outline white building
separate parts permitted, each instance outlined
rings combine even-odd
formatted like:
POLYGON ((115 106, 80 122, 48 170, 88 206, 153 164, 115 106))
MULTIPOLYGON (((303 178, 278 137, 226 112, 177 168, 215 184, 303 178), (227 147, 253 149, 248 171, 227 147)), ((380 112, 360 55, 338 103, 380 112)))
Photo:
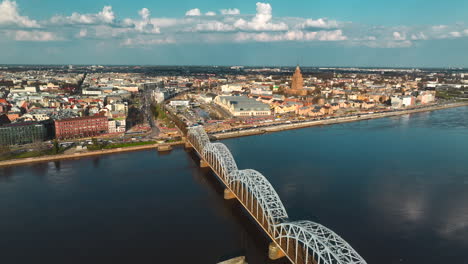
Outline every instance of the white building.
POLYGON ((109 120, 108 123, 108 132, 111 134, 116 133, 116 121, 114 120, 109 120))
POLYGON ((170 106, 175 106, 175 107, 179 106, 188 107, 189 105, 189 101, 185 100, 174 100, 169 102, 170 106))
POLYGON ((273 91, 267 86, 259 86, 251 88, 251 94, 258 95, 272 95, 273 93, 273 91))
POLYGON ((98 89, 95 89, 90 88, 86 89, 82 89, 82 94, 85 95, 102 95, 102 90, 98 89))
POLYGON ((224 84, 226 85, 222 85, 221 88, 222 93, 230 93, 235 91, 240 92, 241 92, 243 88, 243 85, 241 84, 224 84))
POLYGON ((127 113, 128 109, 127 103, 113 103, 111 106, 111 110, 114 111, 123 112, 127 113))
POLYGON ((404 107, 413 106, 415 103, 415 97, 411 96, 407 96, 403 97, 403 105, 404 107))
POLYGON ((391 98, 391 102, 392 108, 401 108, 403 105, 403 101, 402 97, 398 96, 392 96, 391 98))

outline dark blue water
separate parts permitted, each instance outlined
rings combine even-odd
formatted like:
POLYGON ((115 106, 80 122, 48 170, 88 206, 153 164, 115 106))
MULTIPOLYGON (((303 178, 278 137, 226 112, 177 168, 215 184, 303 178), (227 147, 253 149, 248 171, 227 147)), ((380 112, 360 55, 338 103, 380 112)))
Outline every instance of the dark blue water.
MULTIPOLYGON (((331 228, 345 239, 370 263, 388 264, 399 263, 468 263, 468 107, 434 112, 330 126, 318 127, 223 141, 229 146, 241 169, 254 168, 267 176, 277 190, 292 220, 312 220, 331 228)), ((0 169, 0 249, 1 263, 156 263, 212 263, 231 255, 247 255, 249 263, 267 263, 267 241, 234 201, 223 201, 221 187, 210 172, 198 168, 196 157, 181 148, 162 156, 153 151, 136 152, 87 159, 45 163, 28 166, 0 169)))

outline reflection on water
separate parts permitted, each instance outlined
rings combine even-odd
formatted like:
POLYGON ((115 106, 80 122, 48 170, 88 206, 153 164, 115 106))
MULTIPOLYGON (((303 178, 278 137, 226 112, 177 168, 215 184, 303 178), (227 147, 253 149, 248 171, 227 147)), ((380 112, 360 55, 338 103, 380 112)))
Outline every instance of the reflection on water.
MULTIPOLYGON (((230 147, 240 169, 252 168, 262 172, 277 190, 292 220, 313 220, 331 228, 350 243, 370 263, 388 264, 399 263, 468 263, 468 165, 466 161, 468 145, 468 107, 427 113, 304 129, 223 141, 230 147)), ((240 254, 247 256, 249 263, 280 263, 267 260, 268 240, 245 214, 239 203, 222 199, 223 188, 208 169, 199 169, 197 155, 180 148, 167 153, 159 153, 153 150, 81 159, 52 162, 12 168, 0 168, 0 245, 3 263, 30 263, 39 260, 46 263, 186 263, 195 260, 199 263, 213 263, 240 254)))

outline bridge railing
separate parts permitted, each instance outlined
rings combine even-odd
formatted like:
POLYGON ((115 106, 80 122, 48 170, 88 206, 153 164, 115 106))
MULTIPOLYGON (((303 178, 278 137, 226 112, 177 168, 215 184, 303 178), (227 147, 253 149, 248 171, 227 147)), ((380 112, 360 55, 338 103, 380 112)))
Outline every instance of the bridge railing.
POLYGON ((290 221, 286 210, 279 196, 266 177, 257 171, 249 169, 245 170, 239 170, 234 158, 228 148, 223 143, 211 143, 203 127, 197 126, 188 129, 187 139, 198 153, 201 159, 207 162, 213 170, 221 179, 229 190, 234 194, 244 207, 256 220, 293 263, 336 264, 365 264, 366 262, 346 241, 329 229, 319 224, 309 221, 290 221))

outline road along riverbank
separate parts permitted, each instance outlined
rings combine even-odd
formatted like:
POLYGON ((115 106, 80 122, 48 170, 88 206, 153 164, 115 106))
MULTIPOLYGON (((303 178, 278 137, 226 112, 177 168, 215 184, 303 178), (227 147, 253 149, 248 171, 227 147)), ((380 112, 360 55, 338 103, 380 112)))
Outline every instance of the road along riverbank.
POLYGON ((151 149, 157 150, 161 146, 171 146, 182 145, 185 143, 181 141, 180 142, 176 142, 157 144, 151 144, 147 145, 126 147, 111 149, 81 152, 70 154, 66 154, 50 155, 38 157, 15 159, 3 161, 0 162, 0 167, 5 167, 23 165, 34 163, 54 161, 70 159, 76 159, 95 156, 112 154, 125 152, 146 150, 151 149))
POLYGON ((383 112, 368 114, 363 114, 356 116, 339 117, 320 120, 304 121, 297 123, 282 124, 265 127, 260 127, 230 132, 209 134, 212 138, 219 140, 238 137, 249 136, 282 131, 302 128, 314 126, 328 125, 374 119, 394 116, 398 116, 421 112, 433 111, 451 108, 468 106, 468 102, 462 102, 458 103, 455 103, 431 106, 431 107, 420 108, 387 112, 383 112))

